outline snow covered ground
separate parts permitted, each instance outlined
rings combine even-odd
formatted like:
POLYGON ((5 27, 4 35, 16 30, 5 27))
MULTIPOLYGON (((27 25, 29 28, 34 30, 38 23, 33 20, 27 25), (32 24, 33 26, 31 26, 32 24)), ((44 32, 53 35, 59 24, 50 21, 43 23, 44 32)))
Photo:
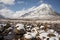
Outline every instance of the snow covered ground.
MULTIPOLYGON (((31 31, 26 31, 25 27, 24 26, 23 24, 20 24, 19 23, 15 25, 15 28, 17 28, 17 30, 24 29, 25 31, 27 32, 24 34, 24 38, 26 38, 26 39, 32 39, 32 38, 36 38, 36 39, 40 38, 41 40, 46 40, 49 39, 49 40, 60 40, 59 38, 60 38, 60 34, 56 30, 53 29, 49 29, 49 27, 47 27, 47 28, 44 25, 41 25, 40 27, 37 26, 37 27, 32 27, 31 25, 27 25, 26 28, 31 31), (46 29, 43 28, 46 28, 46 29), (46 29, 48 29, 46 30, 46 29)), ((7 36, 4 36, 5 39, 12 40, 14 37, 16 35, 14 34, 13 29, 15 29, 12 26, 8 28, 7 30, 12 30, 10 31, 7 36)))

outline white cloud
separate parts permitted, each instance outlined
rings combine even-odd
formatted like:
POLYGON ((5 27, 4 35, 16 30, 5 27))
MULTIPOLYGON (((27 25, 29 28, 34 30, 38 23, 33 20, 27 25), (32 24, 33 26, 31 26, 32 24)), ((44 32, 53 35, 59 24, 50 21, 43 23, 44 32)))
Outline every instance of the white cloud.
POLYGON ((0 0, 0 2, 4 3, 5 4, 10 4, 8 5, 14 4, 15 0, 0 0))
POLYGON ((14 12, 8 9, 1 9, 0 11, 0 15, 2 15, 6 17, 11 18, 14 12))
POLYGON ((14 15, 13 13, 13 18, 19 18, 26 13, 30 12, 30 11, 34 10, 35 6, 33 6, 33 7, 26 10, 16 11, 14 15))
POLYGON ((6 8, 0 10, 0 15, 2 15, 9 18, 19 18, 26 13, 30 12, 30 11, 34 10, 35 6, 33 6, 33 7, 25 10, 25 9, 14 12, 13 11, 6 8))
POLYGON ((18 18, 22 15, 26 13, 25 10, 21 10, 23 11, 16 11, 15 14, 12 15, 13 18, 18 18))

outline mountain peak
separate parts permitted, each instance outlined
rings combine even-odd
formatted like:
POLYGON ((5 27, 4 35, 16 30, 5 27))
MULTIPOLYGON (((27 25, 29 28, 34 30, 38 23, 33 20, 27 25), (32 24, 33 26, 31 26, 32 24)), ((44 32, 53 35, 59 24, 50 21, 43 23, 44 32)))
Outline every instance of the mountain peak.
POLYGON ((57 16, 56 12, 52 9, 51 5, 43 3, 42 4, 35 8, 34 9, 31 13, 31 10, 30 13, 26 13, 25 15, 27 16, 24 16, 24 18, 29 18, 42 19, 51 19, 56 17, 54 16, 57 16), (29 15, 27 15, 27 14, 28 14, 29 15))
POLYGON ((43 3, 39 6, 42 7, 40 8, 51 7, 51 5, 44 3, 43 3))
POLYGON ((36 8, 37 9, 39 9, 41 11, 52 11, 50 10, 54 11, 53 10, 50 4, 43 3, 36 8))

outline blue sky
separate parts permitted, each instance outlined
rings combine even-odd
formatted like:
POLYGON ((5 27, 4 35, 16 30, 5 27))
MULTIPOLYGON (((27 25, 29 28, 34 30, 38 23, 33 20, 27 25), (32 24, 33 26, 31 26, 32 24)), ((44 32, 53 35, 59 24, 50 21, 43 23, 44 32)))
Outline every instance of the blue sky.
POLYGON ((42 2, 48 4, 50 4, 55 11, 59 13, 60 13, 60 0, 0 0, 0 14, 6 17, 11 17, 13 17, 11 16, 16 17, 20 16, 27 12, 27 10, 29 11, 33 9, 35 5, 37 8, 40 4, 41 5, 42 2), (30 10, 28 10, 28 9, 29 9, 30 10), (9 16, 7 16, 7 15, 8 15, 9 16), (19 16, 17 16, 17 15, 18 15, 19 16))
MULTIPOLYGON (((4 4, 4 6, 11 10, 16 11, 26 9, 30 8, 34 6, 37 6, 41 4, 40 1, 41 0, 15 0, 13 5, 4 4)), ((60 13, 60 0, 43 0, 45 4, 46 3, 52 5, 53 9, 58 12, 60 13)), ((2 2, 1 4, 3 4, 2 2)))
MULTIPOLYGON (((25 8, 25 9, 30 8, 33 6, 36 6, 41 4, 40 1, 41 0, 16 0, 15 2, 16 4, 11 7, 13 8, 9 7, 13 10, 16 11, 17 10, 21 10, 25 8), (23 3, 18 3, 16 2, 20 2, 19 1, 23 3), (15 10, 15 8, 16 8, 16 9, 15 10)), ((44 4, 45 3, 52 5, 53 9, 58 12, 60 13, 60 0, 44 0, 44 4)))

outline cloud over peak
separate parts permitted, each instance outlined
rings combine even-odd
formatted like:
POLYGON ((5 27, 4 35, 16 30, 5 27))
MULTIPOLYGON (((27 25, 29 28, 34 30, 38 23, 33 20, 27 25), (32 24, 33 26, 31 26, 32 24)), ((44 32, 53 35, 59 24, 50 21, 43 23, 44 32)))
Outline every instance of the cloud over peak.
POLYGON ((14 4, 15 0, 0 0, 1 3, 8 4, 9 5, 14 4))

